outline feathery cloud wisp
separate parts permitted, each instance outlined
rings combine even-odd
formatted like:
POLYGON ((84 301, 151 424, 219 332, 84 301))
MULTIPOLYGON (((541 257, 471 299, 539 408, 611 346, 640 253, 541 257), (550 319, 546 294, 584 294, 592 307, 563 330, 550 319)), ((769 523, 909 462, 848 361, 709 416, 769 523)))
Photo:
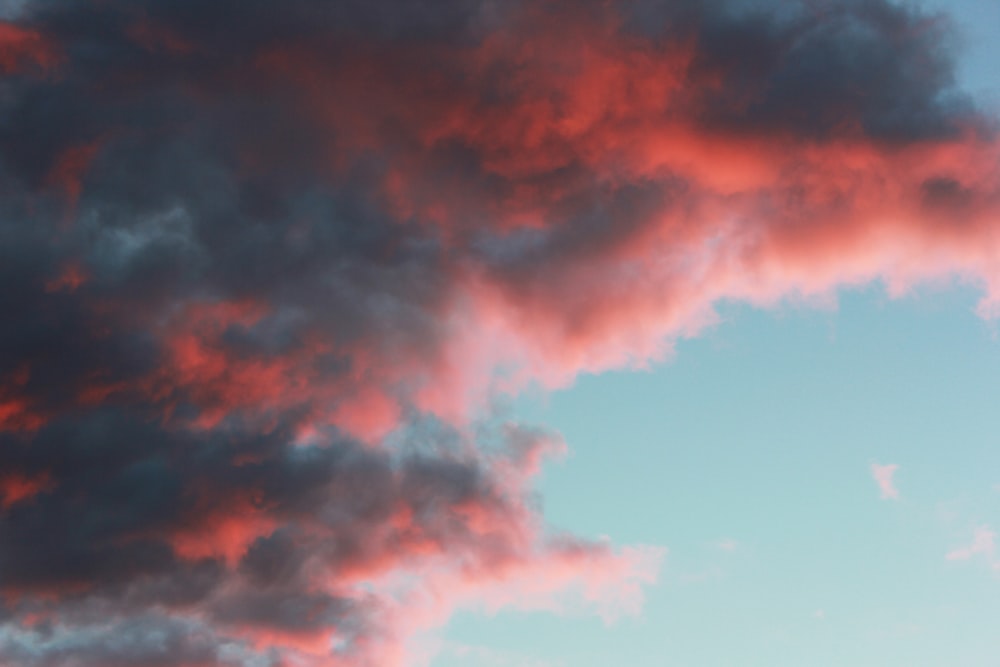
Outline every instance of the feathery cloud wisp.
POLYGON ((881 465, 873 462, 870 467, 872 475, 880 490, 881 498, 896 500, 899 498, 899 493, 897 488, 895 487, 894 476, 899 468, 898 464, 891 464, 881 465))

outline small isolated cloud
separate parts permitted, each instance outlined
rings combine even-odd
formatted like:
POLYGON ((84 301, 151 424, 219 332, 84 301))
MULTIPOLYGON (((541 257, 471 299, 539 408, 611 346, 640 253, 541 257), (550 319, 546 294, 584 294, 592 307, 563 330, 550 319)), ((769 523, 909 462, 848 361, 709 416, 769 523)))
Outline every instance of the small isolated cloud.
POLYGON ((893 464, 882 465, 875 463, 871 463, 871 474, 879 487, 882 499, 888 499, 897 500, 900 494, 894 484, 894 475, 900 466, 893 464))
POLYGON ((995 567, 1000 567, 1000 563, 996 559, 996 533, 987 525, 980 525, 975 528, 971 542, 968 546, 957 548, 946 554, 946 559, 951 561, 968 560, 977 556, 985 556, 995 567))
POLYGON ((715 542, 715 546, 720 550, 728 552, 732 552, 738 550, 739 544, 736 540, 729 538, 724 538, 715 542))
POLYGON ((812 615, 814 619, 820 620, 824 620, 825 618, 825 611, 822 609, 816 609, 818 610, 814 611, 812 615))

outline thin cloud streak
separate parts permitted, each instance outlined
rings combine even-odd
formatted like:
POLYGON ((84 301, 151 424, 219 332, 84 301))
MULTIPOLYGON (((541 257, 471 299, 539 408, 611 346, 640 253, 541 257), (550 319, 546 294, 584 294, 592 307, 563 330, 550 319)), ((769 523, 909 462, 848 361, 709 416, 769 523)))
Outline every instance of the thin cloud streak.
POLYGON ((1000 562, 996 558, 996 533, 987 525, 979 525, 974 530, 971 543, 967 546, 954 549, 946 554, 946 559, 952 561, 964 561, 979 556, 986 558, 995 569, 1000 569, 1000 562))

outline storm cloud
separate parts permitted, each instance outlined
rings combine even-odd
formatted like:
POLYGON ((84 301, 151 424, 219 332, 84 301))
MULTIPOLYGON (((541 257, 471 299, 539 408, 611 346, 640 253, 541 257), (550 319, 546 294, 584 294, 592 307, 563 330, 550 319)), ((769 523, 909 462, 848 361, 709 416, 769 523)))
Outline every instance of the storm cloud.
POLYGON ((709 1, 252 2, 183 0, 30 0, 0 21, 0 473, 0 662, 29 667, 170 666, 413 665, 427 658, 419 638, 461 607, 561 608, 567 599, 584 600, 605 613, 635 610, 663 551, 574 538, 546 525, 531 487, 542 461, 565 448, 556 434, 505 421, 490 405, 528 386, 563 387, 581 373, 650 363, 713 320, 713 303, 733 298, 763 304, 881 279, 895 294, 923 280, 955 275, 983 286, 982 315, 994 316, 1000 303, 1000 163, 995 122, 953 84, 954 39, 947 18, 886 1, 765 2, 709 1))

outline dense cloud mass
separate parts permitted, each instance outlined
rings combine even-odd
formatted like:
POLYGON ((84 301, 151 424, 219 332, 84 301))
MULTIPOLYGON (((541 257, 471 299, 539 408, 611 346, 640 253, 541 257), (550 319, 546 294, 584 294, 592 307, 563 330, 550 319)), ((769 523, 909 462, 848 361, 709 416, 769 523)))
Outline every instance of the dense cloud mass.
POLYGON ((558 609, 583 600, 605 615, 633 610, 656 575, 659 549, 620 548, 559 533, 545 525, 530 486, 544 458, 563 450, 558 436, 489 414, 490 399, 534 383, 554 389, 580 374, 662 359, 672 341, 713 321, 712 303, 734 298, 764 304, 878 279, 896 293, 919 281, 954 276, 983 285, 982 315, 1000 314, 1000 159, 994 123, 952 84, 952 37, 947 19, 882 0, 802 2, 676 1, 460 1, 31 0, 14 4, 0 19, 0 415, 0 663, 27 667, 380 666, 423 664, 431 653, 422 638, 458 607, 558 609))

